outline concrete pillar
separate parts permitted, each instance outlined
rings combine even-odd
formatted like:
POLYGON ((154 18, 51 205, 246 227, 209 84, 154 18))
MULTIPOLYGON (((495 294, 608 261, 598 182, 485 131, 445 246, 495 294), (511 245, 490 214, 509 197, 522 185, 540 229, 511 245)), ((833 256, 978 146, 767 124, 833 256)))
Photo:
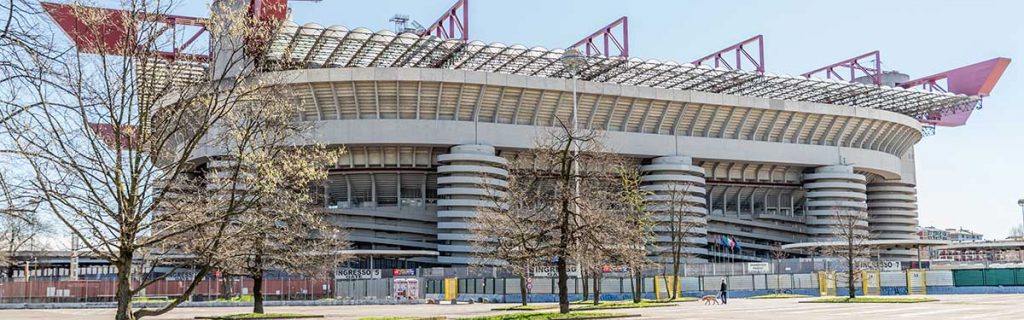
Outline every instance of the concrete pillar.
POLYGON ((249 28, 239 28, 231 25, 246 22, 244 18, 249 10, 249 1, 237 0, 215 0, 211 6, 210 20, 212 24, 210 29, 211 45, 210 50, 211 58, 209 71, 212 81, 233 78, 253 67, 253 59, 244 50, 246 33, 249 28))
POLYGON ((667 213, 673 211, 684 211, 684 221, 694 224, 685 237, 686 246, 684 250, 690 255, 692 261, 701 261, 698 257, 707 255, 707 217, 708 211, 706 202, 705 173, 703 168, 692 164, 692 158, 684 156, 665 156, 653 159, 651 164, 641 166, 642 178, 642 188, 653 193, 649 198, 650 204, 649 208, 654 214, 658 222, 655 228, 656 242, 658 254, 667 258, 671 251, 670 222, 670 217, 667 213))
POLYGON ((459 265, 470 264, 474 249, 471 245, 472 236, 470 226, 472 218, 476 216, 478 209, 484 207, 494 207, 493 191, 507 187, 508 172, 505 168, 508 164, 506 159, 495 155, 495 150, 492 146, 482 145, 459 145, 451 148, 450 153, 437 156, 442 165, 438 166, 437 215, 438 240, 442 243, 438 245, 439 254, 438 262, 459 265))
MULTIPOLYGON (((880 181, 867 184, 867 197, 869 228, 874 239, 887 240, 910 240, 920 238, 917 234, 918 219, 916 190, 913 184, 899 181, 880 181)), ((893 249, 880 253, 885 258, 903 260, 913 260, 916 255, 915 250, 907 249, 893 249)))
POLYGON ((811 241, 830 241, 835 240, 835 227, 840 223, 835 219, 837 215, 855 215, 858 220, 857 227, 862 229, 864 235, 868 234, 865 176, 854 173, 852 166, 842 165, 836 165, 816 168, 814 172, 803 175, 804 187, 807 191, 805 198, 806 204, 805 214, 808 234, 811 241))

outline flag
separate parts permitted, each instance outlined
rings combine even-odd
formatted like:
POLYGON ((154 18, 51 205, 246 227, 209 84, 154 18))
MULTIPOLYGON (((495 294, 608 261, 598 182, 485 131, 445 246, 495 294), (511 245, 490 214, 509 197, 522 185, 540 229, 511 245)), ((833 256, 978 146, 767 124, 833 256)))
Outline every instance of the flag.
POLYGON ((737 239, 735 242, 736 251, 738 251, 742 250, 742 247, 739 241, 737 239))
POLYGON ((735 249, 736 243, 734 238, 733 237, 729 237, 729 242, 728 242, 730 250, 731 249, 735 249))
POLYGON ((720 239, 718 244, 723 247, 728 247, 728 240, 726 236, 721 234, 720 239))

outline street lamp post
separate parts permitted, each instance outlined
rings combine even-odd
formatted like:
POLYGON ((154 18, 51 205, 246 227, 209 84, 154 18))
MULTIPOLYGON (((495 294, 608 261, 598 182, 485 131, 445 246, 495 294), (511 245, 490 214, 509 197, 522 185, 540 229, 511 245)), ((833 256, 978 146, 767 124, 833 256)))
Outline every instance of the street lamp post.
POLYGON ((566 71, 570 74, 572 81, 572 114, 571 118, 572 124, 572 134, 569 142, 573 143, 572 148, 573 153, 572 162, 572 167, 574 178, 574 196, 579 198, 579 190, 580 186, 579 175, 579 165, 577 158, 579 151, 579 144, 572 136, 576 136, 579 128, 578 115, 577 86, 578 75, 580 68, 585 62, 585 58, 577 48, 567 48, 560 58, 561 63, 563 64, 566 71))
POLYGON ((1022 221, 1021 230, 1020 228, 1021 234, 1019 235, 1023 241, 1024 239, 1024 198, 1022 198, 1018 200, 1018 205, 1021 207, 1022 211, 1022 221))
MULTIPOLYGON (((1024 222, 1024 198, 1022 198, 1018 200, 1018 205, 1021 207, 1022 211, 1022 222, 1024 222)), ((1024 241, 1024 223, 1022 223, 1019 236, 1021 241, 1024 241)), ((1024 262, 1024 249, 1018 251, 1021 261, 1024 262)))

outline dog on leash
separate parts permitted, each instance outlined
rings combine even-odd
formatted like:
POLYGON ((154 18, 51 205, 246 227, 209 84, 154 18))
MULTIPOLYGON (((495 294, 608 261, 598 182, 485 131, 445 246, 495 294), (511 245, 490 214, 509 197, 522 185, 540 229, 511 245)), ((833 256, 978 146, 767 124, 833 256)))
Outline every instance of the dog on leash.
POLYGON ((704 302, 705 305, 710 305, 712 304, 716 305, 720 304, 718 299, 716 296, 712 295, 704 295, 700 300, 700 302, 704 302))

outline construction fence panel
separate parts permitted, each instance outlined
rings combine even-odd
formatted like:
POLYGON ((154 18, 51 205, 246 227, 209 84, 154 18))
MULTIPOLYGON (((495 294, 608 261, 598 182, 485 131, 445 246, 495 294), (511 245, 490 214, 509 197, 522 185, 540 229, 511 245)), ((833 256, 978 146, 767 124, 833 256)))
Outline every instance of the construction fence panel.
MULTIPOLYGON (((836 286, 838 288, 847 288, 849 283, 848 282, 848 274, 845 272, 835 272, 835 276, 836 286)), ((857 278, 855 278, 855 282, 857 282, 860 280, 857 278)))
MULTIPOLYGON (((600 282, 601 284, 601 293, 623 293, 622 284, 622 278, 602 278, 600 282)), ((626 280, 629 281, 628 277, 626 280)))
POLYGON ((521 278, 507 278, 504 282, 504 289, 507 294, 520 294, 520 288, 521 278))
POLYGON ((774 274, 770 275, 765 275, 766 281, 766 289, 794 289, 794 279, 796 275, 792 274, 774 274))
POLYGON ((985 285, 990 286, 1011 286, 1016 285, 1015 281, 1015 277, 1014 273, 1015 269, 987 269, 985 272, 985 285))
POLYGON ((901 271, 891 271, 887 272, 880 272, 881 282, 881 286, 886 287, 905 287, 907 283, 906 280, 906 273, 901 271))
POLYGON ((680 280, 680 284, 683 291, 696 291, 701 290, 700 282, 700 278, 696 277, 682 277, 680 280))
POLYGON ((969 270, 953 270, 954 278, 954 285, 959 287, 964 286, 981 286, 985 285, 985 270, 981 269, 973 269, 969 270))
POLYGON ((555 293, 554 285, 553 280, 555 279, 549 278, 534 278, 533 280, 531 293, 540 294, 551 294, 555 293))
POLYGON ((792 278, 794 288, 810 288, 808 289, 818 288, 818 281, 817 274, 808 273, 806 274, 794 274, 792 278))
POLYGON ((763 274, 756 274, 758 275, 753 275, 753 284, 754 290, 761 290, 766 289, 768 288, 767 279, 767 275, 763 274))
POLYGON ((927 273, 926 284, 929 286, 954 286, 954 281, 953 272, 948 270, 928 270, 927 273))
POLYGON ((754 288, 753 284, 753 280, 751 276, 732 276, 728 278, 727 282, 729 290, 753 290, 754 288))

